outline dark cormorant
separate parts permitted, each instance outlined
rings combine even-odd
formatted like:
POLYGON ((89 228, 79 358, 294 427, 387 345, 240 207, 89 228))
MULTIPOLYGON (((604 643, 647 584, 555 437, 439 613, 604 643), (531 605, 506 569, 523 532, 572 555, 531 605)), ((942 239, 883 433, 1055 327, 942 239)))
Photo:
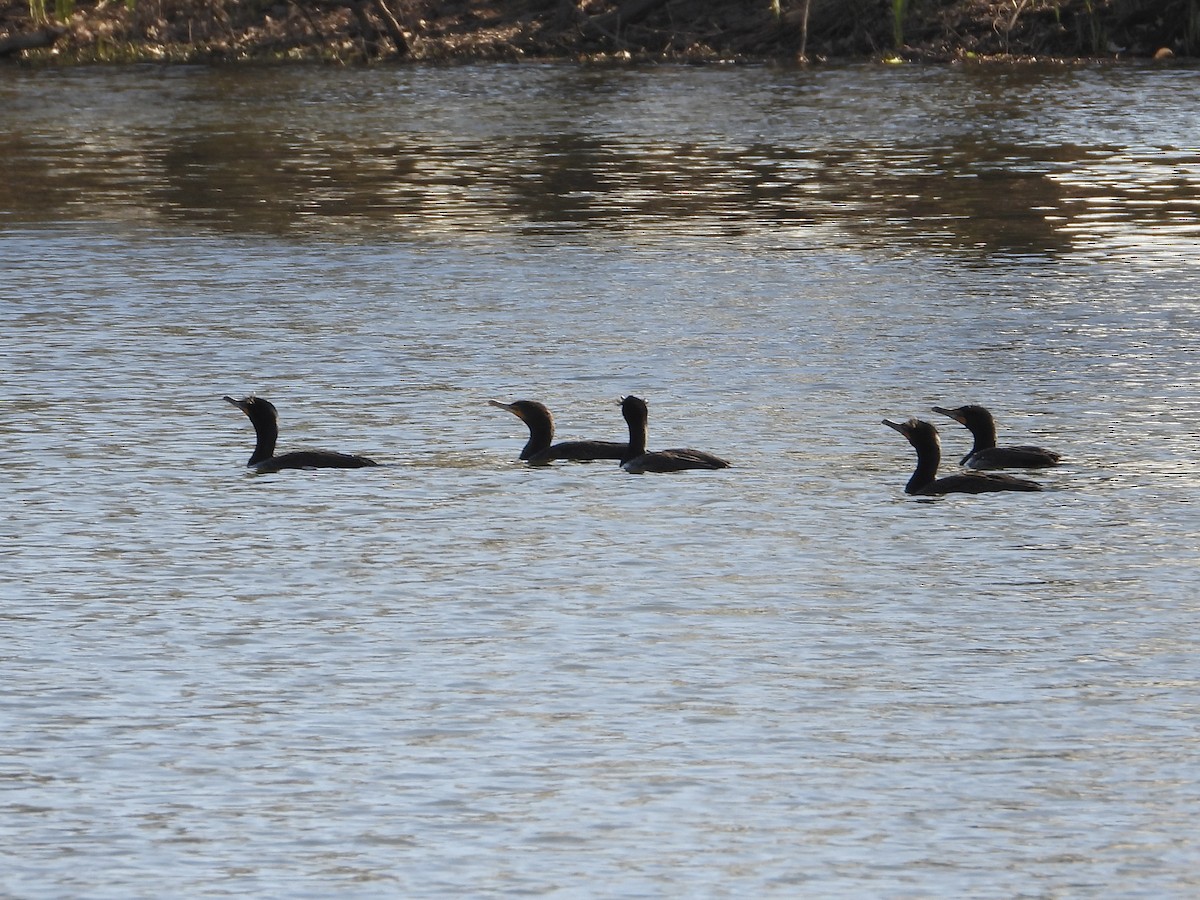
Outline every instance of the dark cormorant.
POLYGON ((1055 466, 1061 458, 1060 454, 1040 447, 1026 446, 997 447, 995 422, 989 411, 980 405, 965 405, 952 409, 933 407, 933 411, 951 418, 963 425, 971 432, 974 438, 974 447, 961 461, 961 465, 975 469, 1027 468, 1055 466))
POLYGON ((530 437, 519 458, 533 465, 545 465, 557 460, 567 460, 571 461, 618 460, 624 458, 629 446, 624 443, 601 441, 570 441, 553 444, 554 424, 552 415, 546 406, 539 402, 530 400, 517 400, 511 404, 489 399, 489 405, 505 410, 515 415, 528 426, 530 437))
POLYGON ((224 400, 237 407, 245 413, 255 428, 257 439, 256 448, 246 465, 260 474, 269 474, 285 469, 338 468, 355 468, 379 465, 374 461, 365 457, 320 450, 290 452, 276 457, 274 452, 278 436, 277 411, 274 405, 265 399, 253 396, 240 400, 225 395, 224 400))
POLYGON ((627 396, 621 401, 622 413, 629 427, 630 439, 625 455, 621 459, 621 467, 632 474, 673 472, 689 469, 720 469, 730 467, 730 462, 703 451, 680 448, 646 452, 648 409, 645 401, 635 396, 627 396))
POLYGON ((913 418, 904 423, 897 423, 884 419, 883 423, 904 435, 917 452, 917 468, 905 487, 905 493, 916 495, 940 495, 950 493, 981 493, 1001 491, 1040 491, 1043 487, 1035 482, 1006 475, 979 473, 960 473, 938 478, 936 473, 940 462, 940 442, 936 428, 931 423, 913 418))

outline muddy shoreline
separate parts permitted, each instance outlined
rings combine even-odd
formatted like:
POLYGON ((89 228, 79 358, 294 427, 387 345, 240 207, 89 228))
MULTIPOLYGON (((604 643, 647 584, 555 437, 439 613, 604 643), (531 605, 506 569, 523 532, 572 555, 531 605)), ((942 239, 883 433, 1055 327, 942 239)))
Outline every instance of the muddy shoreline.
POLYGON ((390 61, 569 60, 588 62, 820 62, 831 58, 943 62, 1169 58, 1194 56, 1200 48, 1200 5, 1193 0, 833 0, 497 0, 300 0, 289 2, 258 0, 0 0, 0 59, 45 65, 108 62, 321 62, 348 66, 390 61))

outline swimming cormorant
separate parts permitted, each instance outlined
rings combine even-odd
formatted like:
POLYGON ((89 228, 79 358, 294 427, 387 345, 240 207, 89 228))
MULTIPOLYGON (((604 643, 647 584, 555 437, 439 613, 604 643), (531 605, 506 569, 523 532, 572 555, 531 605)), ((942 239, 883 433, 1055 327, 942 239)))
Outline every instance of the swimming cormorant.
POLYGON ((936 475, 940 460, 940 443, 936 427, 925 421, 912 418, 903 424, 884 419, 883 423, 904 435, 917 452, 917 468, 905 487, 905 492, 912 495, 940 495, 950 493, 981 493, 1001 491, 1040 491, 1043 487, 1035 482, 1006 475, 974 472, 954 474, 940 478, 936 475))
POLYGON ((950 409, 934 406, 932 411, 948 416, 966 427, 974 436, 974 447, 961 461, 961 465, 974 469, 1031 468, 1044 467, 1056 465, 1062 459, 1060 454, 1043 448, 1025 445, 1005 447, 997 447, 995 422, 989 411, 984 407, 972 404, 950 409))
POLYGON ((557 460, 567 460, 571 461, 618 460, 624 458, 629 446, 624 443, 601 441, 570 441, 553 444, 554 424, 552 415, 546 406, 539 402, 530 400, 517 400, 511 404, 489 399, 488 404, 505 410, 515 415, 528 426, 530 437, 519 457, 532 465, 545 465, 557 460))
POLYGON ((679 448, 646 452, 648 408, 644 400, 635 396, 627 396, 621 401, 622 413, 629 427, 630 439, 627 450, 621 461, 621 467, 632 474, 673 472, 689 469, 720 469, 730 467, 730 462, 703 451, 679 448))
POLYGON ((274 405, 265 399, 253 396, 240 400, 225 395, 224 400, 242 410, 250 420, 256 430, 257 440, 255 450, 246 465, 260 474, 269 474, 285 469, 338 468, 355 468, 379 465, 374 461, 365 457, 320 450, 306 450, 290 452, 276 457, 274 452, 278 436, 277 411, 274 405))

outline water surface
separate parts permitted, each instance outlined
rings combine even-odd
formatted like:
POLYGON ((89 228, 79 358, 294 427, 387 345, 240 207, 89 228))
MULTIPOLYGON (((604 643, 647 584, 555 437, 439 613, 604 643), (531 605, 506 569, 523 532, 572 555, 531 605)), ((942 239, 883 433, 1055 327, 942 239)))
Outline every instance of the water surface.
MULTIPOLYGON (((1200 74, 1192 68, 972 69, 579 69, 554 65, 414 69, 151 69, 0 72, 0 309, 3 609, 0 893, 23 897, 288 896, 1193 896, 1197 890, 1196 783, 1198 267, 1200 160, 1193 129, 1200 74), (1047 492, 921 501, 903 495, 913 453, 881 420, 972 401, 992 407, 1004 437, 1060 449, 1065 465, 1038 475, 1047 492), (695 446, 733 459, 730 471, 632 477, 607 464, 528 469, 517 462, 525 429, 486 399, 539 398, 556 412, 562 437, 621 438, 620 395, 648 397, 652 446, 695 446), (318 446, 375 456, 380 469, 247 476, 251 427, 221 396, 256 392, 280 407, 283 448, 318 446)), ((941 421, 948 468, 970 445, 963 430, 941 421)))

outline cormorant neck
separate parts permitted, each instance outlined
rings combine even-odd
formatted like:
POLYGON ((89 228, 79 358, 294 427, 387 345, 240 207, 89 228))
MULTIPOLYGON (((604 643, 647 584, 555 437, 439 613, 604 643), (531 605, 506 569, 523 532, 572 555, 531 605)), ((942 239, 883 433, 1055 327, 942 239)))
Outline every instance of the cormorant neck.
POLYGON ((646 418, 634 415, 625 417, 629 428, 629 443, 625 454, 622 458, 622 464, 646 453, 647 431, 647 422, 646 418))
POLYGON ((253 466, 273 457, 278 437, 278 427, 276 421, 258 418, 253 418, 252 423, 256 432, 257 441, 255 449, 247 465, 253 466))
POLYGON ((975 441, 970 455, 997 447, 996 429, 994 421, 988 420, 973 421, 969 427, 975 441))
POLYGON ((940 461, 940 449, 937 443, 923 442, 919 445, 913 444, 917 454, 917 467, 906 485, 905 491, 909 494, 915 494, 935 480, 940 461))
POLYGON ((552 443, 554 430, 552 421, 538 416, 534 416, 524 420, 530 432, 530 437, 520 455, 520 460, 527 460, 549 448, 552 443))

